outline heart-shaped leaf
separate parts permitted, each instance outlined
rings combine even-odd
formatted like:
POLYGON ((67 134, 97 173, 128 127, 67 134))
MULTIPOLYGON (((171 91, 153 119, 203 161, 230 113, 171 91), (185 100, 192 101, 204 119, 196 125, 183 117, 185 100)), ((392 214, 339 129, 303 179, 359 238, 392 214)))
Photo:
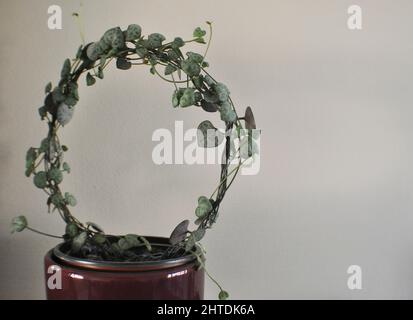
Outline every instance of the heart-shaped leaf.
POLYGON ((63 175, 61 171, 57 168, 53 168, 48 171, 48 178, 53 181, 57 184, 61 183, 63 180, 63 175))
POLYGON ((136 50, 135 50, 138 55, 140 58, 144 58, 148 53, 148 50, 146 48, 139 44, 136 45, 136 50))
POLYGON ((33 182, 36 187, 41 189, 46 187, 47 185, 47 173, 43 171, 41 171, 36 173, 33 179, 33 182))
POLYGON ((198 127, 197 134, 197 138, 198 146, 206 148, 215 147, 216 147, 220 144, 221 144, 224 138, 224 134, 218 130, 214 126, 210 121, 206 120, 206 121, 201 122, 198 127))
POLYGON ((51 203, 56 207, 59 208, 65 204, 65 200, 61 194, 57 193, 55 194, 53 194, 50 198, 51 203))
MULTIPOLYGON (((119 49, 123 47, 125 39, 122 31, 119 27, 115 27, 106 31, 102 38, 99 42, 103 42, 103 44, 107 44, 113 48, 119 49)), ((104 49, 106 48, 102 48, 100 49, 104 49)))
POLYGON ((30 176, 30 175, 33 171, 35 167, 35 162, 38 156, 38 153, 36 148, 31 148, 27 151, 26 156, 26 162, 25 166, 27 170, 26 171, 26 176, 30 176))
POLYGON ((121 70, 126 70, 130 69, 132 65, 131 62, 123 58, 117 58, 116 63, 116 67, 121 70))
POLYGON ((99 244, 104 244, 106 241, 106 237, 105 235, 101 233, 98 233, 93 236, 93 241, 94 241, 99 244))
POLYGON ((210 199, 204 196, 200 196, 198 199, 198 205, 195 211, 195 213, 198 218, 202 218, 205 217, 213 208, 210 199))
POLYGON ((218 97, 219 101, 224 102, 228 100, 230 92, 229 91, 225 84, 221 83, 215 83, 213 86, 213 88, 216 93, 218 97))
POLYGON ((103 229, 98 225, 95 223, 91 222, 87 222, 87 224, 86 222, 87 228, 93 229, 95 231, 102 233, 104 233, 103 229))
POLYGON ((69 123, 73 116, 74 110, 74 109, 75 108, 71 107, 65 103, 61 103, 58 107, 57 112, 57 121, 63 126, 64 126, 69 123))
POLYGON ((251 108, 249 107, 248 106, 245 112, 245 117, 244 115, 246 129, 256 129, 256 124, 254 116, 251 108))
POLYGON ((192 232, 192 236, 193 236, 195 241, 200 241, 204 237, 206 230, 202 228, 198 228, 198 229, 192 232))
POLYGON ((187 59, 181 62, 181 67, 184 72, 190 77, 197 76, 200 74, 201 69, 198 63, 194 62, 193 60, 187 59))
POLYGON ((209 112, 216 112, 218 109, 218 105, 214 103, 209 102, 203 99, 202 101, 201 99, 201 106, 204 111, 209 112))
POLYGON ((180 37, 176 37, 172 43, 172 47, 173 49, 177 49, 184 46, 185 44, 184 40, 180 37))
POLYGON ((119 247, 123 250, 128 250, 135 247, 139 246, 141 243, 139 240, 137 235, 131 234, 129 234, 119 239, 118 242, 119 247))
POLYGON ((62 166, 63 170, 68 173, 70 173, 71 169, 68 163, 66 162, 64 162, 62 166))
POLYGON ((99 53, 97 49, 99 43, 95 42, 87 45, 86 50, 86 55, 88 59, 92 61, 96 61, 99 57, 99 53))
POLYGON ((77 235, 79 230, 76 224, 72 223, 70 223, 66 225, 65 231, 66 235, 67 235, 71 238, 73 238, 77 235))
POLYGON ((141 35, 141 28, 139 25, 135 24, 130 24, 132 25, 129 25, 126 31, 126 41, 130 41, 139 39, 141 35))
POLYGON ((193 88, 185 88, 183 91, 182 95, 179 100, 179 106, 183 108, 191 106, 196 102, 195 91, 195 89, 193 88))
POLYGON ((160 47, 165 39, 165 37, 161 34, 157 33, 153 33, 148 36, 147 45, 150 49, 154 49, 160 47))
POLYGON ((226 300, 230 297, 229 296, 228 292, 227 292, 223 290, 221 290, 219 294, 219 300, 226 300))
POLYGON ((70 74, 71 68, 71 64, 70 59, 66 59, 64 62, 61 72, 61 78, 67 78, 70 74))
POLYGON ((184 240, 188 231, 189 221, 190 220, 184 220, 176 226, 174 230, 172 232, 169 239, 170 244, 174 245, 184 240))
POLYGON ((167 75, 169 75, 176 71, 177 69, 176 67, 170 64, 168 64, 165 68, 164 74, 167 75))
POLYGON ((193 32, 194 39, 195 38, 200 38, 206 35, 206 31, 202 29, 199 27, 197 27, 193 32))
POLYGON ((21 215, 21 216, 16 217, 12 220, 11 227, 11 233, 17 232, 21 232, 22 231, 27 227, 28 223, 26 217, 21 215))
POLYGON ((68 205, 72 206, 76 206, 77 202, 76 198, 71 194, 68 192, 66 192, 64 198, 65 196, 65 200, 68 205))
POLYGON ((95 84, 96 83, 96 79, 88 72, 86 76, 86 82, 87 86, 91 86, 95 84))
POLYGON ((51 95, 52 95, 53 103, 57 105, 58 104, 64 101, 66 97, 64 95, 61 87, 55 87, 52 92, 51 95))
POLYGON ((52 84, 50 81, 45 87, 45 94, 46 94, 50 92, 52 88, 52 84))
POLYGON ((194 62, 199 64, 203 62, 204 57, 200 54, 192 52, 187 52, 186 54, 189 60, 190 60, 194 62))
POLYGON ((71 248, 73 253, 75 253, 79 252, 81 248, 85 243, 88 235, 87 232, 82 232, 73 239, 72 242, 71 248))
POLYGON ((221 108, 220 112, 221 116, 221 120, 232 123, 236 121, 237 117, 237 116, 230 103, 226 101, 221 103, 221 108))

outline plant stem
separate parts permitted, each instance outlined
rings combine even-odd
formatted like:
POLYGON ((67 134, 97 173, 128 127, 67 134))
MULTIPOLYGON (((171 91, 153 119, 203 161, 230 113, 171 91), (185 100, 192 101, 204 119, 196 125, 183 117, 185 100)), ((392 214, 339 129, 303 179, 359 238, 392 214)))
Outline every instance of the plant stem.
POLYGON ((82 15, 83 17, 83 1, 80 1, 80 8, 79 13, 73 14, 74 17, 79 30, 80 37, 83 45, 85 44, 85 42, 84 29, 82 15))
POLYGON ((209 273, 205 267, 203 267, 204 270, 207 275, 218 287, 222 292, 223 290, 223 289, 220 285, 209 273))
POLYGON ((212 194, 210 198, 212 198, 218 190, 220 186, 224 183, 225 180, 229 177, 235 172, 234 178, 239 169, 242 165, 247 159, 246 159, 241 162, 226 175, 224 179, 221 179, 221 180, 219 184, 216 188, 212 194))
POLYGON ((54 238, 58 238, 61 239, 64 237, 49 234, 44 232, 39 231, 30 227, 27 227, 25 228, 33 232, 46 236, 54 238))
MULTIPOLYGON (((241 127, 242 129, 242 125, 240 121, 236 110, 233 101, 229 95, 229 100, 233 110, 237 116, 237 127, 241 127)), ((206 68, 201 67, 202 71, 210 77, 211 79, 217 83, 217 80, 213 78, 209 72, 204 69, 206 68)))
POLYGON ((159 73, 155 67, 154 65, 153 67, 155 72, 159 77, 165 81, 167 81, 167 82, 176 84, 177 83, 187 83, 187 81, 180 81, 170 80, 164 77, 159 73))
POLYGON ((178 91, 178 87, 175 82, 175 79, 172 72, 171 76, 174 83, 173 83, 175 87, 176 91, 178 91))
POLYGON ((204 262, 203 262, 201 257, 195 253, 193 253, 196 257, 202 268, 210 279, 214 282, 221 291, 223 291, 223 289, 217 281, 210 275, 205 266, 204 262))
POLYGON ((44 157, 44 156, 43 154, 39 161, 34 167, 35 170, 43 161, 44 157))
POLYGON ((213 33, 212 30, 212 24, 210 23, 208 23, 210 33, 206 49, 203 56, 203 60, 204 60, 208 52, 211 42, 213 33))
POLYGON ((195 42, 199 39, 198 38, 194 38, 194 39, 184 41, 185 45, 187 43, 195 42))

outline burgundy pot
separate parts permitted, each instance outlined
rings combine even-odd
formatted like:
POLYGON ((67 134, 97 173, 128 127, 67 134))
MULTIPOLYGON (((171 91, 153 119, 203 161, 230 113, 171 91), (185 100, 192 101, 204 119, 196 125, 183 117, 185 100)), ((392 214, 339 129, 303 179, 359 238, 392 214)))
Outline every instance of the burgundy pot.
MULTIPOLYGON (((204 271, 196 269, 196 260, 190 255, 179 258, 153 262, 99 262, 90 260, 74 258, 64 254, 60 250, 61 244, 46 253, 45 260, 46 294, 48 300, 73 299, 114 299, 179 300, 183 299, 198 300, 203 299, 204 291, 204 271)), ((148 237, 148 240, 156 246, 166 246, 169 239, 163 238, 148 237)))

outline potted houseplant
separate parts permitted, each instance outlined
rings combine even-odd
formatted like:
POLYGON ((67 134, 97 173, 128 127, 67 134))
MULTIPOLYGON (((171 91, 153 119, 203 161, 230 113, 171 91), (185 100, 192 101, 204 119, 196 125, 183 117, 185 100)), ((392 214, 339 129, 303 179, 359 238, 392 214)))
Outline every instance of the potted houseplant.
MULTIPOLYGON (((14 218, 12 222, 12 233, 27 230, 61 239, 61 243, 45 255, 46 290, 48 299, 202 299, 205 268, 204 252, 199 242, 216 221, 220 204, 242 165, 253 158, 257 150, 255 139, 255 121, 250 107, 242 118, 237 115, 227 87, 213 78, 207 70, 210 65, 204 60, 210 44, 212 32, 211 22, 207 22, 210 33, 206 43, 207 32, 198 27, 194 30, 192 39, 187 40, 177 37, 168 42, 162 34, 156 32, 144 37, 138 24, 129 25, 126 30, 116 27, 105 32, 99 41, 79 46, 75 59, 65 59, 60 75, 60 80, 54 87, 50 82, 46 85, 44 105, 39 108, 40 119, 48 125, 48 133, 38 146, 29 148, 26 155, 26 176, 33 178, 34 185, 46 193, 48 210, 60 215, 65 224, 64 236, 51 235, 33 228, 24 215, 14 218), (217 112, 226 126, 223 133, 209 121, 203 121, 198 127, 198 144, 203 147, 215 147, 221 143, 225 145, 218 186, 210 197, 200 196, 195 211, 197 228, 192 231, 188 231, 189 221, 182 221, 172 232, 170 238, 146 237, 139 234, 129 234, 120 236, 106 234, 96 223, 83 223, 72 214, 72 208, 78 203, 71 193, 62 190, 62 182, 65 174, 70 174, 70 166, 63 158, 69 148, 60 142, 58 133, 71 119, 79 99, 78 80, 85 78, 87 86, 92 86, 99 79, 103 79, 105 69, 112 61, 116 61, 116 67, 125 71, 137 65, 148 66, 151 73, 173 84, 172 106, 183 108, 194 106, 209 112, 217 112), (183 52, 183 47, 190 42, 206 44, 205 53, 183 52), (61 278, 50 279, 52 274, 61 278)), ((215 280, 211 278, 220 287, 219 298, 226 299, 228 295, 215 280)))

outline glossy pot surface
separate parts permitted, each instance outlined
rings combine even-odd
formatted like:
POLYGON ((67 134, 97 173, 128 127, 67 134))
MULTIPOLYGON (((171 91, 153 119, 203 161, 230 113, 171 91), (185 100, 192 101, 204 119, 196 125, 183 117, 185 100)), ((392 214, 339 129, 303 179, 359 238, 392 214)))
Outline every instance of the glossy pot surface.
MULTIPOLYGON (((204 271, 196 269, 196 262, 191 256, 154 262, 99 262, 82 259, 77 259, 66 255, 59 250, 60 245, 47 253, 44 260, 45 264, 46 294, 48 300, 63 299, 134 299, 157 300, 178 300, 185 299, 198 300, 203 299, 204 291, 204 271)), ((155 238, 147 237, 150 242, 164 245, 168 242, 166 238, 155 238)))

